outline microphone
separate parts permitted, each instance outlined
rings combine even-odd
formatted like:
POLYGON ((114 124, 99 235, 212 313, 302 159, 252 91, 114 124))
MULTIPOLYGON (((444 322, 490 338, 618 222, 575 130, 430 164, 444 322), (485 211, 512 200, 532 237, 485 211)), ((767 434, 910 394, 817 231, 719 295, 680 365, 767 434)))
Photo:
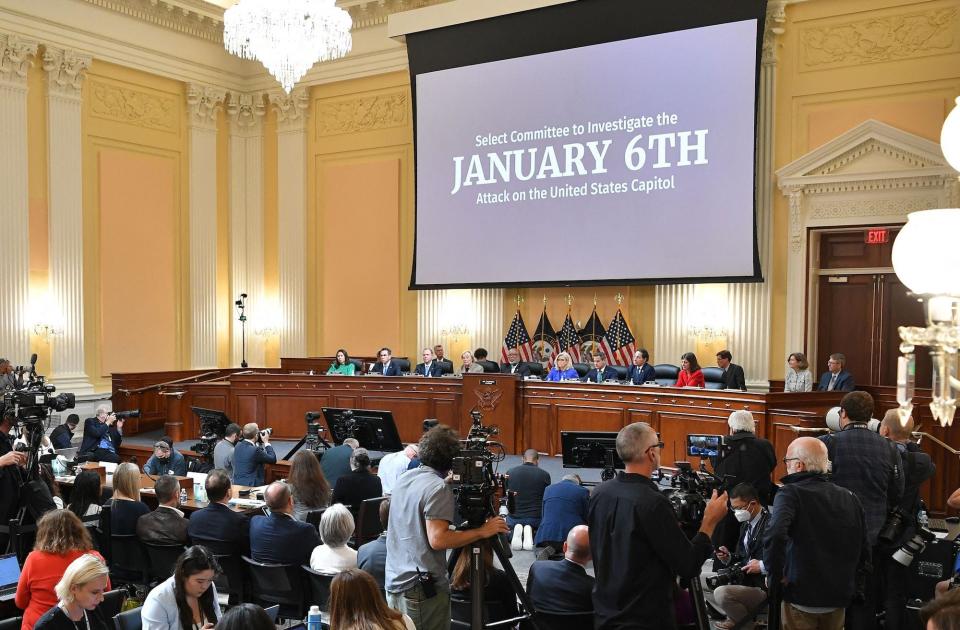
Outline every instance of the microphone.
POLYGON ((246 298, 249 296, 245 293, 241 293, 240 296, 242 298, 246 298))
POLYGON ((35 374, 36 370, 36 364, 38 359, 38 355, 35 353, 31 354, 30 363, 31 368, 30 370, 31 374, 35 374))

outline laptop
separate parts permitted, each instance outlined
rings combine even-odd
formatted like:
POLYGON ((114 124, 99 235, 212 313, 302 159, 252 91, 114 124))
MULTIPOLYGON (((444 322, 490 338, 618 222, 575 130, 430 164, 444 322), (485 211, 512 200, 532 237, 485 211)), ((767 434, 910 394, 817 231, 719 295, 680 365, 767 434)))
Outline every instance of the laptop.
POLYGON ((69 462, 74 460, 79 449, 78 447, 69 447, 71 448, 58 449, 55 451, 56 455, 63 457, 69 462))
POLYGON ((13 599, 16 591, 20 575, 20 566, 15 553, 0 556, 0 601, 8 601, 13 599))

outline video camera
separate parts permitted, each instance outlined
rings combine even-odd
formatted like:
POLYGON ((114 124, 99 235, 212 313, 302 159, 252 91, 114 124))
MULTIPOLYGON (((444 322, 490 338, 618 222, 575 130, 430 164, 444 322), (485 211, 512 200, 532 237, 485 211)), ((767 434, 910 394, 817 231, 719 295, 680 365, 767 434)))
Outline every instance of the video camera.
POLYGON ((459 454, 453 459, 452 469, 454 492, 457 499, 458 512, 464 520, 463 529, 471 529, 481 526, 487 519, 499 513, 494 507, 497 488, 502 488, 508 511, 513 512, 513 494, 506 491, 504 476, 495 473, 494 466, 505 458, 505 452, 501 443, 488 439, 498 434, 498 428, 494 426, 487 427, 482 424, 482 414, 476 410, 471 411, 472 426, 466 439, 460 441, 461 447, 459 454))
POLYGON ((694 470, 690 462, 677 460, 674 464, 678 471, 670 477, 670 487, 664 490, 667 497, 683 530, 691 536, 698 530, 703 518, 707 501, 711 498, 713 491, 721 491, 724 484, 724 480, 707 471, 702 460, 700 471, 694 470))
POLYGON ((706 582, 709 588, 714 591, 721 586, 732 585, 741 585, 745 580, 746 574, 744 571, 744 563, 738 563, 718 570, 716 574, 706 577, 706 582))
POLYGON ((189 448, 203 458, 212 459, 216 443, 225 436, 226 429, 230 422, 228 416, 222 411, 198 407, 191 407, 192 411, 198 416, 200 423, 200 441, 189 448))

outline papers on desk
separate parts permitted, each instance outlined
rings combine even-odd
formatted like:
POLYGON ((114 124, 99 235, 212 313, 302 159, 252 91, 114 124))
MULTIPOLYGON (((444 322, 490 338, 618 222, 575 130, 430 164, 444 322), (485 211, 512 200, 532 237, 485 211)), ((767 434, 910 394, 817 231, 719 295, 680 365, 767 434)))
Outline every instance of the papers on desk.
POLYGON ((265 502, 261 500, 242 498, 234 498, 229 501, 229 505, 249 509, 257 509, 265 506, 265 502))
POLYGON ((73 484, 75 481, 75 476, 63 475, 59 476, 54 477, 58 483, 62 483, 73 484))

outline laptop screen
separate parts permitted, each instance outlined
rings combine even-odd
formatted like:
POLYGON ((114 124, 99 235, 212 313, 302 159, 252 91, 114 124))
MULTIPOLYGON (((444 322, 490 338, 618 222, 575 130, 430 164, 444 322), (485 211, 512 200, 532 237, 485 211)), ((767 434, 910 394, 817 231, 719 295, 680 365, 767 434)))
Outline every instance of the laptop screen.
POLYGON ((0 556, 0 588, 15 586, 18 582, 20 575, 20 567, 15 554, 0 556))

